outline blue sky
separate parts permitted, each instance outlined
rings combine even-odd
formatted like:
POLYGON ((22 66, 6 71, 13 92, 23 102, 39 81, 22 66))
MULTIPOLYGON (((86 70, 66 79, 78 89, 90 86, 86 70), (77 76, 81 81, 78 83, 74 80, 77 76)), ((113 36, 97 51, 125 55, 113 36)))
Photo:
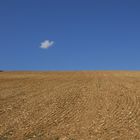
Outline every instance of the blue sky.
POLYGON ((140 70, 140 0, 0 0, 0 69, 5 70, 140 70), (40 44, 45 40, 49 40, 54 42, 52 46, 47 49, 40 48, 40 44))

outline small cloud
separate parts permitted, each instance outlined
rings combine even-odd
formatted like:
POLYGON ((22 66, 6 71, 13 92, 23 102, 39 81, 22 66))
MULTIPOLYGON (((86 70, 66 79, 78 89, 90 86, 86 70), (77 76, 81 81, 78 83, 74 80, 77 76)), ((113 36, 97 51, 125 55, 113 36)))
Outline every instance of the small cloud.
POLYGON ((40 48, 44 49, 48 49, 50 47, 54 44, 54 41, 44 40, 46 41, 42 42, 40 48))

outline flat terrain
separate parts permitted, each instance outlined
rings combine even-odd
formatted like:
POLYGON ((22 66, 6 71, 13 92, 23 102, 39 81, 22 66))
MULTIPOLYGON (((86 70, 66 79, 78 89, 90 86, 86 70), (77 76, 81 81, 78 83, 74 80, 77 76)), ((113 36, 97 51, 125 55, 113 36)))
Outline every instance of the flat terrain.
POLYGON ((0 140, 140 140, 140 72, 118 71, 82 71, 80 72, 1 72, 0 75, 0 140))

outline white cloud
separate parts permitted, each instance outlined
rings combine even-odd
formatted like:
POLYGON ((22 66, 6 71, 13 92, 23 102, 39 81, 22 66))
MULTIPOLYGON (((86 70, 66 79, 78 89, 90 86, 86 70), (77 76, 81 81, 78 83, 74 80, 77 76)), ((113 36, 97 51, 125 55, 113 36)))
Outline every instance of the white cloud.
POLYGON ((54 44, 54 41, 44 40, 46 41, 42 42, 40 48, 44 49, 48 49, 50 47, 54 44))

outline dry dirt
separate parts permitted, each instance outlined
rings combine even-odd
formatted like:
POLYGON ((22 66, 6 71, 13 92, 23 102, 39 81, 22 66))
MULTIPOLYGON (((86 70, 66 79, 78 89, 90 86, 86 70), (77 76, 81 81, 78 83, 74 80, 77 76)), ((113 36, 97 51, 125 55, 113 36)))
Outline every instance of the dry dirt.
POLYGON ((4 72, 0 73, 0 140, 140 140, 140 72, 118 71, 82 71, 80 72, 4 72))

